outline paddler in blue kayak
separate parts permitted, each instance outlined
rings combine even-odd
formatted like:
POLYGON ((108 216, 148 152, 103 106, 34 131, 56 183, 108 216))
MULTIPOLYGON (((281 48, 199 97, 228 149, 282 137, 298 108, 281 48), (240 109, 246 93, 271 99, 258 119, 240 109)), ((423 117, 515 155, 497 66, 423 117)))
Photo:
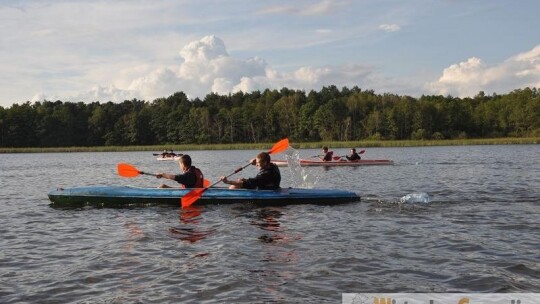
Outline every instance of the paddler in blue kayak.
MULTIPOLYGON (((177 182, 186 188, 203 188, 204 177, 201 170, 192 165, 192 161, 190 155, 185 154, 180 157, 179 163, 180 169, 183 173, 177 175, 166 173, 157 173, 156 176, 158 178, 166 178, 177 182)), ((162 184, 157 188, 171 188, 169 185, 162 184)))
POLYGON ((270 190, 280 189, 281 176, 279 168, 275 164, 271 162, 270 154, 266 152, 262 152, 257 155, 257 157, 251 161, 251 164, 259 167, 259 173, 253 178, 232 180, 228 180, 226 176, 219 177, 223 183, 230 185, 229 189, 236 189, 243 188, 247 189, 270 190))

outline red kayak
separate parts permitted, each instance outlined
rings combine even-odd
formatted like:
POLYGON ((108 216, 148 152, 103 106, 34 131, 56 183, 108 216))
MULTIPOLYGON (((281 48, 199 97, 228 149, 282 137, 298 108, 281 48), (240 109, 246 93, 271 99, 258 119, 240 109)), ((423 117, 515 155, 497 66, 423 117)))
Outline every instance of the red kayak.
MULTIPOLYGON (((357 161, 339 160, 326 161, 318 160, 312 160, 300 159, 300 166, 355 166, 378 165, 392 165, 395 163, 391 160, 385 160, 381 159, 377 160, 367 159, 362 159, 357 161)), ((288 166, 287 160, 272 160, 272 162, 281 167, 284 166, 288 166)))

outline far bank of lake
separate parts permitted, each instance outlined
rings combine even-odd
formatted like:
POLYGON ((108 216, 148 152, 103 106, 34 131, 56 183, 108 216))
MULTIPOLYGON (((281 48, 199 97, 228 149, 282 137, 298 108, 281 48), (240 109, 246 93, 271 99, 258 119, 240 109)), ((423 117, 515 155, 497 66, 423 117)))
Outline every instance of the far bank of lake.
MULTIPOLYGON (((527 138, 500 138, 478 139, 427 140, 386 140, 338 141, 304 142, 295 142, 291 141, 291 146, 296 149, 307 149, 320 148, 325 145, 331 148, 394 147, 411 147, 434 146, 454 146, 477 145, 497 145, 520 144, 540 144, 540 137, 529 137, 527 138)), ((20 148, 6 147, 0 147, 0 153, 43 153, 76 152, 111 152, 134 151, 152 151, 157 152, 165 150, 183 151, 220 150, 234 150, 267 149, 271 148, 274 143, 238 143, 234 144, 180 144, 160 145, 138 146, 105 146, 83 147, 24 147, 20 148)))

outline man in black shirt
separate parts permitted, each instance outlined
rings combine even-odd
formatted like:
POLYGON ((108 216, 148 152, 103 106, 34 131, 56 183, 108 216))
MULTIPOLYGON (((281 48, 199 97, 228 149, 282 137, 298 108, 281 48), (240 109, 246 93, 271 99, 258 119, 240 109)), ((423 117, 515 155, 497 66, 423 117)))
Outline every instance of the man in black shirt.
POLYGON ((257 157, 251 161, 251 165, 256 165, 260 167, 258 174, 253 178, 233 180, 228 180, 226 176, 223 176, 220 178, 223 183, 232 185, 228 188, 233 189, 243 188, 247 189, 270 190, 280 189, 280 184, 281 178, 279 168, 275 164, 271 162, 270 154, 266 152, 262 152, 257 155, 257 157))
POLYGON ((350 161, 357 161, 361 159, 360 155, 357 153, 355 148, 352 148, 351 150, 351 154, 346 156, 346 158, 350 161))
POLYGON ((332 161, 333 157, 333 151, 329 151, 327 146, 323 146, 322 151, 323 151, 322 160, 325 161, 332 161))
MULTIPOLYGON (((190 156, 185 154, 180 157, 179 164, 180 168, 183 173, 181 174, 157 173, 156 176, 158 178, 164 178, 176 181, 184 187, 187 188, 202 188, 203 186, 204 177, 200 169, 197 168, 191 164, 192 162, 190 156)), ((160 184, 159 188, 169 188, 171 187, 164 184, 160 184)))

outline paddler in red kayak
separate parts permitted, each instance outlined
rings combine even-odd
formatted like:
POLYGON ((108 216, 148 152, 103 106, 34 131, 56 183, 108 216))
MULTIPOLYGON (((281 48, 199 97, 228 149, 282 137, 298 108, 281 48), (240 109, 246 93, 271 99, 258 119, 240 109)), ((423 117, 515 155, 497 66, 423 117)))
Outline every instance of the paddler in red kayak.
POLYGON ((320 158, 324 161, 332 161, 333 155, 333 151, 328 151, 328 147, 327 146, 323 146, 322 150, 323 152, 322 158, 320 158))
MULTIPOLYGON (((190 156, 186 154, 183 154, 179 161, 180 170, 184 173, 175 175, 167 173, 157 173, 156 176, 158 178, 166 178, 177 182, 186 188, 203 188, 204 177, 201 170, 192 165, 192 161, 190 156)), ((157 188, 171 188, 169 185, 162 184, 157 188)))
POLYGON ((236 189, 243 188, 247 189, 270 190, 280 189, 281 176, 279 168, 275 164, 271 162, 270 154, 266 152, 261 152, 251 162, 252 165, 256 165, 260 168, 258 174, 253 178, 232 180, 228 180, 226 176, 219 177, 223 183, 231 185, 229 189, 236 189))
POLYGON ((361 159, 360 155, 357 153, 355 148, 352 148, 351 150, 351 154, 346 156, 344 156, 348 159, 346 160, 353 161, 357 161, 361 159))

